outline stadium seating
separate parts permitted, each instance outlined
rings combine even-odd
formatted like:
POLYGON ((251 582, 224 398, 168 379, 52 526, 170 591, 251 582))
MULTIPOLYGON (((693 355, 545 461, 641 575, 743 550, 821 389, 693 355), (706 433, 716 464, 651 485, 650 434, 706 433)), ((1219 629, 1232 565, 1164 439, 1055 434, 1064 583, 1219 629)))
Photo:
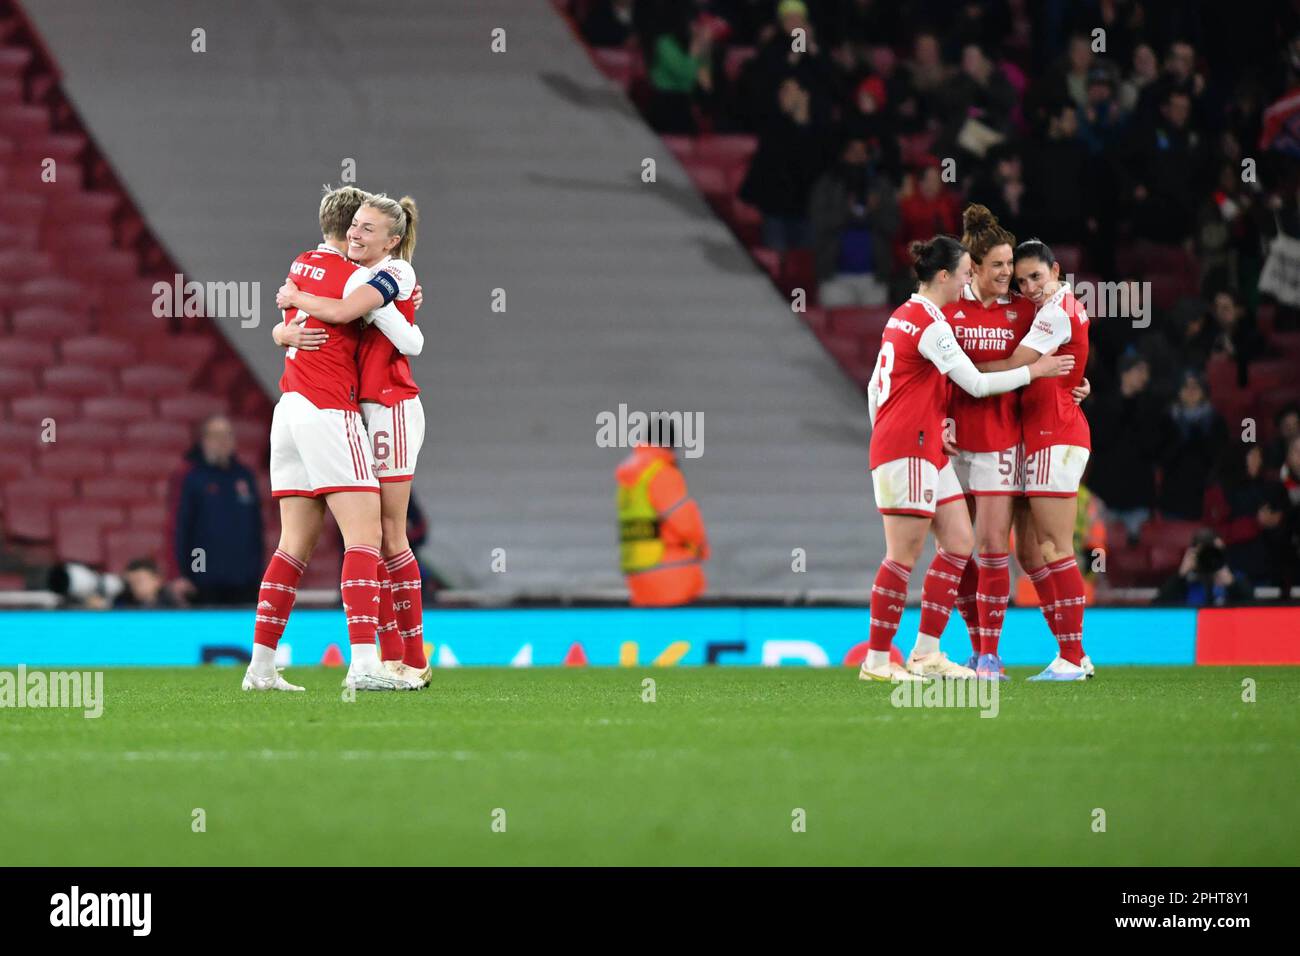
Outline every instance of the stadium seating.
MULTIPOLYGON (((220 335, 203 319, 172 320, 152 315, 153 282, 180 272, 153 236, 58 85, 58 70, 20 10, 0 0, 0 188, 0 279, 6 286, 0 317, 5 344, 0 357, 0 471, 6 485, 0 501, 0 540, 21 558, 23 547, 52 546, 54 556, 117 571, 133 556, 165 557, 166 475, 180 468, 197 419, 228 407, 223 394, 233 388, 244 393, 236 428, 241 457, 263 473, 270 405, 220 335), (48 156, 57 162, 54 183, 42 182, 39 162, 48 156), (214 380, 209 371, 220 364, 223 373, 214 380)), ((276 532, 274 503, 267 500, 268 536, 276 532)))

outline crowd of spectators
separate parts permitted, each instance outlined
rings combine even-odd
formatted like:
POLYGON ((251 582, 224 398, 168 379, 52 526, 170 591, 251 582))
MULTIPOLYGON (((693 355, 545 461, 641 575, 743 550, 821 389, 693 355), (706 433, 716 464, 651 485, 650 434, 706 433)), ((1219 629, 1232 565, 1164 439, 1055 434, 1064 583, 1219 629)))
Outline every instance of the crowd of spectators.
POLYGON ((1184 0, 1004 0, 576 0, 580 28, 590 45, 640 50, 648 71, 647 121, 663 134, 743 133, 758 140, 738 197, 761 212, 764 248, 812 252, 823 307, 900 302, 911 290, 906 244, 937 233, 960 234, 960 211, 967 201, 986 204, 1015 235, 1078 249, 1082 272, 1115 282, 1146 278, 1116 252, 1134 244, 1167 248, 1195 264, 1186 295, 1154 311, 1150 323, 1094 322, 1089 367, 1094 452, 1088 485, 1134 542, 1150 518, 1200 522, 1219 541, 1226 563, 1257 584, 1296 584, 1300 543, 1300 410, 1291 405, 1257 423, 1259 439, 1221 411, 1209 379, 1212 366, 1230 365, 1229 388, 1250 388, 1257 364, 1282 357, 1270 336, 1300 331, 1300 289, 1291 303, 1260 300, 1259 281, 1274 236, 1300 237, 1300 14, 1281 3, 1243 17, 1233 4, 1184 0), (1265 330, 1257 319, 1262 306, 1271 313, 1265 330))

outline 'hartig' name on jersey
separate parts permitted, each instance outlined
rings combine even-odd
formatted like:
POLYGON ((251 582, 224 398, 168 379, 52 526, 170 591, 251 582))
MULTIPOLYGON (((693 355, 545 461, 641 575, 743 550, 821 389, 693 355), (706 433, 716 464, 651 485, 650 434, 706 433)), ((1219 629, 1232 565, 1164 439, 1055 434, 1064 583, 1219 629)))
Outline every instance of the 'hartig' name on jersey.
POLYGON ((302 262, 295 261, 291 266, 290 270, 292 274, 307 277, 319 281, 325 278, 326 273, 324 267, 312 266, 302 262))
POLYGON ((891 316, 886 324, 886 328, 895 328, 914 336, 920 333, 920 327, 910 321, 891 316))

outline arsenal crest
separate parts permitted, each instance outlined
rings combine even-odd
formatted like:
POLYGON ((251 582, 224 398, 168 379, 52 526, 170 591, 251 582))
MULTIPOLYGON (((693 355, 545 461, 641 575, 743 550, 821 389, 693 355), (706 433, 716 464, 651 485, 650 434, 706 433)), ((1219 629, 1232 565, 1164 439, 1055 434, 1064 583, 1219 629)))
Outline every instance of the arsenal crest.
POLYGON ((928 504, 932 502, 934 493, 933 490, 928 490, 928 489, 923 492, 924 501, 928 504))

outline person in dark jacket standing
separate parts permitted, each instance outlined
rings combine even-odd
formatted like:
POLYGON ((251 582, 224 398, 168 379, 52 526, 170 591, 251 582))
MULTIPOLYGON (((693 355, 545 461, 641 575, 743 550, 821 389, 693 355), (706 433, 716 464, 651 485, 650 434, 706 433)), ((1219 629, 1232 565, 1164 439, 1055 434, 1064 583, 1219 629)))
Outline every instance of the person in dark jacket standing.
POLYGON ((256 602, 263 565, 263 526, 255 476, 234 456, 235 436, 230 420, 215 414, 201 423, 197 445, 185 456, 191 465, 179 478, 179 497, 175 519, 175 557, 179 574, 192 585, 190 600, 196 604, 232 604, 256 602))

